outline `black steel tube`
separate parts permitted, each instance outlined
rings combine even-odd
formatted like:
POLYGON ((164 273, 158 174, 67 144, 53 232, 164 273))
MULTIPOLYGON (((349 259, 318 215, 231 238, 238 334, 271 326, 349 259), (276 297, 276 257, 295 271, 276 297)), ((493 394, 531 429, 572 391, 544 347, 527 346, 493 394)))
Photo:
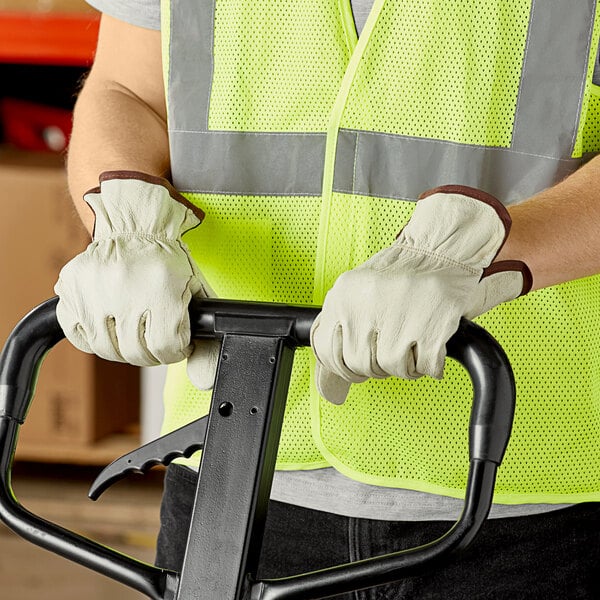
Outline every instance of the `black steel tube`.
POLYGON ((5 416, 16 420, 21 423, 24 421, 31 399, 37 378, 38 371, 44 356, 64 335, 56 318, 56 310, 57 298, 52 298, 39 306, 23 318, 16 326, 6 342, 0 360, 0 417, 5 416))
POLYGON ((470 376, 473 386, 473 403, 469 429, 470 459, 491 460, 498 465, 501 463, 509 441, 515 409, 516 389, 513 373, 506 355, 503 350, 490 334, 482 328, 469 321, 462 319, 458 330, 447 344, 448 355, 463 365, 470 376))
POLYGON ((53 298, 38 307, 23 318, 15 328, 7 341, 0 360, 0 519, 14 531, 29 541, 121 582, 145 594, 154 600, 162 600, 172 574, 126 556, 38 517, 25 509, 18 503, 12 490, 10 473, 16 445, 19 425, 24 421, 32 398, 40 366, 45 355, 64 335, 56 319, 56 308, 57 298, 53 298))
POLYGON ((193 337, 214 339, 222 337, 225 333, 250 334, 276 336, 285 337, 296 346, 310 346, 310 329, 314 320, 319 313, 321 309, 313 306, 298 306, 275 303, 247 302, 216 299, 202 299, 193 301, 191 308, 191 323, 193 337))
POLYGON ((344 593, 391 583, 405 577, 420 573, 450 559, 455 554, 465 548, 473 539, 486 519, 492 500, 497 466, 492 462, 473 460, 471 464, 464 509, 460 518, 448 532, 438 539, 422 546, 367 559, 314 572, 275 580, 264 580, 254 583, 250 589, 249 600, 318 600, 344 593))
MULTIPOLYGON (((153 600, 166 600, 165 593, 168 586, 168 579, 176 574, 152 566, 115 551, 41 518, 24 509, 17 501, 12 491, 10 477, 11 457, 3 453, 0 457, 0 518, 8 527, 28 541, 118 581, 141 592, 153 600)), ((0 418, 0 443, 2 447, 15 445, 18 425, 15 421, 7 418, 0 418)))
MULTIPOLYGON (((383 584, 420 569, 420 563, 431 565, 462 548, 473 538, 487 515, 491 502, 497 465, 501 462, 511 429, 514 406, 515 387, 509 363, 502 350, 489 334, 475 324, 462 320, 458 331, 448 344, 448 355, 462 363, 473 381, 474 397, 470 428, 471 465, 465 508, 458 523, 439 540, 418 548, 335 568, 282 580, 253 583, 250 587, 252 599, 271 600, 278 598, 323 598, 355 589, 383 584)), ((10 336, 0 357, 0 518, 12 529, 30 541, 136 589, 154 600, 173 600, 178 591, 179 574, 161 570, 126 556, 37 517, 19 505, 11 489, 10 474, 19 425, 24 421, 32 398, 39 368, 46 352, 64 336, 55 317, 57 299, 53 297, 22 319, 10 336)), ((193 337, 220 338, 227 334, 279 338, 291 347, 309 344, 310 327, 319 310, 315 307, 298 307, 283 305, 206 300, 191 308, 193 337)))

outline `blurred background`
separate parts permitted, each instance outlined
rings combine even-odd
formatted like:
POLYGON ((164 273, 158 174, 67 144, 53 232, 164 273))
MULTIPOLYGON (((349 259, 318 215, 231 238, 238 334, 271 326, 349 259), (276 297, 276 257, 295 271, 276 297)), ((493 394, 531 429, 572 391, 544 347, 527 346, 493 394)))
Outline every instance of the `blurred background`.
MULTIPOLYGON (((67 189, 64 164, 76 94, 92 62, 100 16, 82 0, 0 0, 0 282, 0 346, 18 321, 29 310, 51 296, 60 268, 88 244, 88 237, 74 213, 67 189)), ((160 392, 164 375, 164 368, 140 369, 108 362, 83 354, 62 341, 45 359, 33 404, 21 431, 13 471, 13 487, 18 500, 33 512, 142 560, 153 561, 163 472, 157 471, 119 483, 95 503, 87 499, 87 489, 101 468, 119 456, 158 436, 162 409, 160 392)), ((25 542, 0 524, 0 598, 23 600, 135 599, 142 595, 25 542)))

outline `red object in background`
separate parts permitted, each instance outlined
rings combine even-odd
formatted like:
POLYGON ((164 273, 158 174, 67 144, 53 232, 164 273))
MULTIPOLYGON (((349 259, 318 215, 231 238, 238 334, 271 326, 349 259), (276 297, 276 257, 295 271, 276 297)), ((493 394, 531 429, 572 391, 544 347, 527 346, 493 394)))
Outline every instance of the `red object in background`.
POLYGON ((66 149, 72 126, 72 112, 66 109, 57 108, 11 98, 5 98, 0 101, 0 111, 5 141, 22 149, 32 151, 44 151, 61 152, 66 149))
POLYGON ((0 62, 14 63, 68 65, 86 66, 91 64, 95 51, 100 19, 99 13, 65 13, 13 12, 3 11, 0 15, 0 62))

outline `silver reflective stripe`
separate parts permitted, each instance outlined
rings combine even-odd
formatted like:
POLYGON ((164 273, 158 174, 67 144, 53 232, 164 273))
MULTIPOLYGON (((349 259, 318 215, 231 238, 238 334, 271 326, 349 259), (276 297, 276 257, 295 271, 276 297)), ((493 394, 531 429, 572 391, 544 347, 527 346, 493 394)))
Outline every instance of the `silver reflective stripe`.
POLYGON ((226 132, 216 131, 203 132, 183 131, 171 131, 171 161, 177 166, 176 187, 185 192, 254 195, 320 195, 322 191, 322 178, 326 139, 326 134, 306 134, 226 132))
POLYGON ((483 189, 508 204, 520 201, 558 182, 578 168, 582 161, 570 158, 574 149, 583 98, 596 4, 595 0, 533 0, 520 87, 510 148, 495 148, 454 143, 449 141, 341 129, 338 135, 333 187, 334 191, 389 198, 415 199, 425 190, 441 185, 458 183, 483 189))
POLYGON ((480 147, 441 141, 371 133, 362 131, 342 130, 339 133, 333 189, 337 192, 410 200, 415 200, 424 191, 441 185, 454 184, 469 185, 491 193, 507 204, 517 202, 555 183, 575 170, 582 162, 578 159, 559 159, 523 154, 508 149, 480 147))
POLYGON ((215 0, 171 0, 169 58, 170 62, 168 87, 169 129, 188 131, 206 131, 208 127, 208 114, 213 72, 213 45, 215 0))
POLYGON ((596 0, 533 0, 528 35, 515 118, 511 148, 518 152, 559 158, 571 156, 575 145, 587 71, 595 12, 596 0), (582 28, 582 24, 587 25, 587 29, 582 28))
MULTIPOLYGON (((509 203, 519 201, 559 181, 578 167, 581 161, 571 158, 579 122, 596 0, 532 0, 528 39, 510 149, 484 147, 390 134, 341 130, 337 140, 334 191, 387 198, 414 199, 424 190, 437 185, 456 183, 482 188, 509 203)), ((252 195, 320 195, 325 153, 325 134, 208 131, 208 117, 213 71, 213 47, 215 0, 171 0, 170 68, 168 90, 169 130, 174 184, 181 190, 208 193, 252 195), (194 40, 192 52, 189 40, 194 40)))
POLYGON ((189 192, 250 195, 320 195, 322 191, 322 178, 326 139, 326 133, 242 132, 208 130, 208 117, 213 71, 213 53, 215 0, 171 0, 168 101, 169 113, 169 133, 173 182, 178 189, 189 192), (194 40, 193 51, 190 46, 190 40, 194 40))

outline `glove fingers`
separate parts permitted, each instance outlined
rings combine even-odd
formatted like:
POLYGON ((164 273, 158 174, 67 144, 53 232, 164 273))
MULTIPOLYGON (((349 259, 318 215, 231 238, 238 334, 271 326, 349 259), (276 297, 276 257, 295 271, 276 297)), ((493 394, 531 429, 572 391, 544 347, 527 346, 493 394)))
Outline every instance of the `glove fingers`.
POLYGON ((419 341, 412 341, 400 348, 396 340, 394 349, 394 340, 382 340, 379 361, 382 366, 391 375, 410 380, 417 379, 425 375, 438 379, 442 379, 447 352, 446 343, 451 336, 453 332, 447 333, 442 328, 433 335, 424 335, 419 337, 419 341), (391 348, 386 344, 392 344, 391 348))
POLYGON ((456 331, 459 325, 459 320, 445 319, 431 319, 423 329, 417 339, 419 340, 414 349, 416 371, 419 376, 426 375, 436 379, 442 379, 445 365, 445 359, 447 354, 446 345, 448 341, 456 331))
POLYGON ((214 384, 221 347, 220 341, 214 340, 196 340, 193 342, 194 348, 187 362, 187 371, 188 377, 194 386, 201 390, 211 390, 214 384))
POLYGON ((415 358, 415 378, 419 377, 423 375, 427 375, 436 379, 442 379, 443 375, 446 353, 446 348, 445 343, 432 343, 431 345, 421 344, 416 344, 413 350, 415 358))
POLYGON ((358 383, 369 378, 386 378, 388 375, 380 366, 377 361, 377 352, 379 332, 376 330, 369 333, 366 339, 362 339, 357 335, 352 335, 352 332, 343 331, 343 359, 346 366, 354 375, 353 382, 358 383))
POLYGON ((84 352, 96 355, 106 360, 121 362, 129 362, 123 355, 119 346, 117 330, 114 317, 108 316, 100 328, 95 327, 95 322, 90 319, 85 320, 86 315, 81 315, 71 302, 61 297, 56 310, 57 318, 66 337, 75 347, 84 352))
POLYGON ((56 315, 59 323, 66 337, 73 346, 86 353, 93 354, 94 352, 89 343, 90 335, 84 326, 80 323, 72 309, 68 307, 64 300, 60 299, 56 308, 56 315))
POLYGON ((385 333, 382 331, 379 337, 379 342, 377 348, 377 362, 381 369, 389 375, 399 377, 405 379, 415 379, 421 376, 417 369, 417 342, 408 337, 409 342, 400 342, 401 338, 393 337, 389 332, 385 333))
POLYGON ((101 338, 98 336, 98 342, 94 347, 96 353, 100 356, 109 360, 116 360, 108 358, 106 348, 110 346, 112 353, 120 355, 122 361, 138 366, 155 366, 161 363, 160 359, 149 349, 146 337, 153 324, 153 319, 150 311, 144 311, 141 315, 132 312, 125 318, 118 319, 114 316, 110 315, 105 318, 101 338))
MULTIPOLYGON (((120 362, 130 362, 126 356, 124 356, 119 343, 119 335, 117 325, 114 316, 107 316, 101 326, 102 327, 96 328, 91 324, 86 327, 77 323, 77 334, 69 339, 75 345, 80 348, 76 341, 77 335, 85 338, 87 345, 92 353, 106 360, 120 362)), ((138 358, 137 362, 130 363, 139 365, 142 364, 138 358)), ((152 365, 156 364, 153 360, 152 365)), ((144 365, 149 363, 143 363, 144 365)))
POLYGON ((368 379, 363 375, 355 372, 349 368, 345 361, 344 352, 344 330, 341 323, 337 322, 332 325, 324 324, 318 317, 311 329, 311 344, 317 360, 327 369, 341 378, 354 383, 360 383, 368 379))
POLYGON ((380 365, 377 358, 379 342, 380 332, 379 330, 376 330, 371 337, 370 344, 369 368, 370 372, 370 377, 382 379, 388 377, 389 375, 380 365))
POLYGON ((91 324, 84 326, 73 317, 71 312, 59 309, 60 301, 57 310, 57 316, 65 335, 74 346, 85 352, 95 354, 106 360, 124 362, 139 366, 153 366, 177 362, 186 358, 192 350, 192 345, 185 346, 183 341, 190 338, 188 314, 178 323, 161 321, 158 325, 149 310, 136 317, 132 315, 128 319, 118 320, 112 315, 108 315, 104 320, 101 327, 95 330, 91 324))
POLYGON ((333 404, 340 405, 344 403, 350 390, 351 383, 332 372, 317 362, 315 370, 315 380, 318 392, 324 398, 333 404))
MULTIPOLYGON (((189 313, 189 305, 191 300, 195 277, 191 277, 181 295, 177 296, 177 289, 165 290, 164 295, 172 293, 173 297, 162 305, 173 309, 156 311, 146 310, 135 323, 137 331, 129 330, 125 340, 130 346, 132 353, 137 353, 158 364, 169 364, 181 361, 187 358, 194 349, 191 339, 191 327, 189 313)), ((123 355, 127 358, 124 350, 123 355)))

